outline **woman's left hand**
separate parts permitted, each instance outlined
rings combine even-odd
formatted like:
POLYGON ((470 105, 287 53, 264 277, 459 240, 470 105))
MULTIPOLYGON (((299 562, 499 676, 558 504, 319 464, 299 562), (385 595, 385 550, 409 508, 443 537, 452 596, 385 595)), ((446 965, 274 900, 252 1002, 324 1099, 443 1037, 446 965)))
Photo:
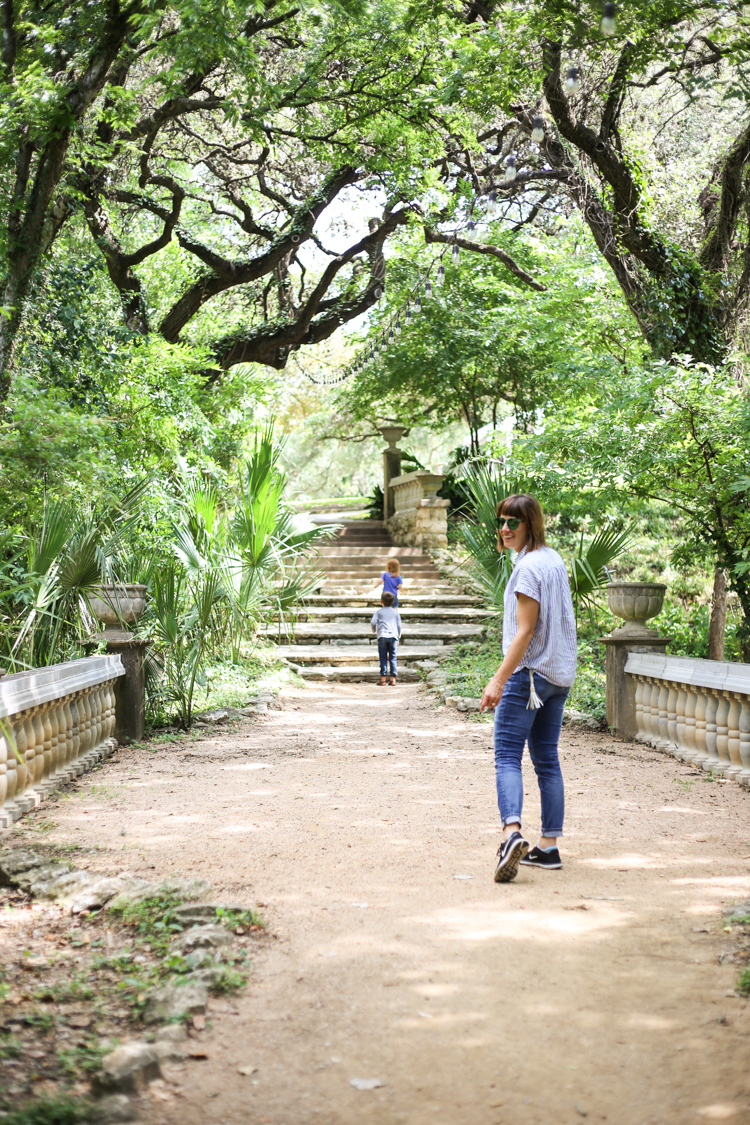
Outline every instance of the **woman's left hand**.
POLYGON ((496 676, 489 681, 484 690, 480 704, 480 712, 494 708, 499 703, 503 693, 504 685, 498 681, 496 676))

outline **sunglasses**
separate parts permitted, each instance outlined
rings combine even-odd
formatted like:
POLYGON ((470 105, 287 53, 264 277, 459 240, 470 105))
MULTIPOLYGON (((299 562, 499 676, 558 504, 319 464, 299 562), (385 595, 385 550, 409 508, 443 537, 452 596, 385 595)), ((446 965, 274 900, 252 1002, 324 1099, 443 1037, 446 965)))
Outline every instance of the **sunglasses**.
POLYGON ((498 516, 497 521, 498 529, 502 529, 503 525, 507 525, 508 529, 514 532, 524 521, 521 519, 510 517, 506 517, 498 516))

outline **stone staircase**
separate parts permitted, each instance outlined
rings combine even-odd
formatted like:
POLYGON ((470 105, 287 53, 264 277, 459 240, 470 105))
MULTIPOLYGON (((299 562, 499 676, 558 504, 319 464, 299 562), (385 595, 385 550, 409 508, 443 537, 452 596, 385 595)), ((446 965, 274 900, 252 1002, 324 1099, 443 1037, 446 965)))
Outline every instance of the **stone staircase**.
MULTIPOLYGON (((341 529, 335 539, 324 541, 314 562, 325 575, 317 593, 308 597, 285 629, 271 623, 266 630, 267 639, 279 642, 279 653, 296 665, 304 679, 357 682, 380 680, 376 639, 370 628, 370 618, 380 603, 381 588, 373 589, 389 558, 398 557, 403 584, 399 595, 403 632, 398 654, 399 678, 403 681, 417 681, 420 664, 446 654, 454 643, 480 639, 487 620, 493 615, 479 607, 479 599, 466 594, 461 586, 443 579, 431 559, 418 548, 396 547, 381 521, 356 519, 341 521, 341 529)), ((320 523, 332 522, 330 515, 314 517, 320 523)))

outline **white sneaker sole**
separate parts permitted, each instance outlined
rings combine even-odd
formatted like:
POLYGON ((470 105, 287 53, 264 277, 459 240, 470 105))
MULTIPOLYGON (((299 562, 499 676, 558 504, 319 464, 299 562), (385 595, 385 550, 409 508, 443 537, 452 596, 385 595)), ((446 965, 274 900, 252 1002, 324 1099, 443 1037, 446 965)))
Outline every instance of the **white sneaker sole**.
POLYGON ((519 866, 530 850, 528 842, 522 839, 515 840, 512 847, 496 868, 494 879, 495 883, 504 883, 512 881, 517 875, 519 866))

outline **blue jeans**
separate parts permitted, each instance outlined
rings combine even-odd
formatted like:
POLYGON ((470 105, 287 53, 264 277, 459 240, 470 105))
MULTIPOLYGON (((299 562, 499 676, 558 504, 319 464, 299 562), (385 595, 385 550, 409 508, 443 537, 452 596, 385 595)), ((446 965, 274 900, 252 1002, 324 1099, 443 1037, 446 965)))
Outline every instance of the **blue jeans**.
POLYGON ((394 638, 386 638, 380 637, 377 642, 380 665, 380 675, 385 678, 388 674, 388 667, 390 663, 390 675, 395 678, 397 675, 397 651, 398 641, 394 638))
POLYGON ((539 709, 526 709, 530 693, 529 670, 523 668, 517 670, 507 682, 500 702, 495 711, 494 735, 496 776, 498 804, 503 824, 517 823, 520 827, 523 802, 523 785, 521 763, 524 747, 527 740, 541 795, 542 835, 549 837, 562 836, 564 812, 564 789, 558 754, 558 744, 565 701, 570 689, 553 684, 538 673, 534 672, 535 688, 544 705, 539 709))

